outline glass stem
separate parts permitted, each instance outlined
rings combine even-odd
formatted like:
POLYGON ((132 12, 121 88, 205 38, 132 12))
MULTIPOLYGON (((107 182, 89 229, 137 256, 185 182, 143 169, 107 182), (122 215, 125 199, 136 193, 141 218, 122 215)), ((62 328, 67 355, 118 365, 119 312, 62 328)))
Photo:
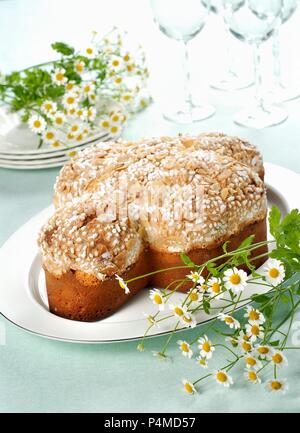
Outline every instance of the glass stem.
POLYGON ((261 55, 260 51, 261 45, 259 42, 257 42, 253 44, 254 69, 255 83, 255 96, 256 104, 257 108, 258 108, 265 111, 264 105, 264 101, 262 91, 262 82, 261 61, 261 55))
POLYGON ((273 58, 274 78, 276 87, 280 87, 281 85, 281 71, 280 50, 279 29, 276 29, 273 34, 273 46, 272 44, 273 58))
POLYGON ((190 80, 190 69, 189 58, 188 45, 187 41, 182 41, 182 48, 183 62, 184 84, 184 98, 186 110, 190 113, 192 108, 193 103, 192 102, 192 98, 190 80))

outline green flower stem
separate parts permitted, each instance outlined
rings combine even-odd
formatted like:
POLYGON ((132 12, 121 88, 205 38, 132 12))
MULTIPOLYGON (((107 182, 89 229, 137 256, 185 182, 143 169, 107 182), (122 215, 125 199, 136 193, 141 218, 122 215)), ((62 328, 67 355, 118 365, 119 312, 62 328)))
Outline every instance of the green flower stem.
POLYGON ((233 354, 238 361, 239 357, 239 356, 228 347, 225 345, 219 343, 212 346, 217 347, 221 347, 227 350, 232 354, 233 354))
POLYGON ((170 335, 167 339, 167 340, 164 346, 163 347, 162 351, 159 352, 163 355, 165 355, 165 352, 167 348, 170 343, 172 338, 173 338, 174 334, 177 329, 180 322, 181 321, 178 321, 174 329, 170 335))

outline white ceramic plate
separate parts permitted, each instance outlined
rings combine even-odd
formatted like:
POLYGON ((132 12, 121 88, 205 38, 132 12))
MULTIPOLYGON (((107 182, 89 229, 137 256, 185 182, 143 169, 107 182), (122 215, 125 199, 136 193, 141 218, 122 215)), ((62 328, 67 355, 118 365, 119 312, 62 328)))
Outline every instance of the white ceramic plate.
MULTIPOLYGON (((50 155, 62 150, 48 147, 38 149, 38 137, 29 129, 27 125, 22 123, 18 114, 10 112, 7 106, 0 106, 0 154, 9 156, 18 155, 23 157, 36 155, 39 157, 44 154, 50 155)), ((90 143, 97 140, 106 139, 107 141, 107 133, 99 131, 79 142, 77 142, 72 145, 68 146, 68 150, 79 145, 90 143)), ((115 103, 113 105, 119 107, 119 104, 115 103)))
MULTIPOLYGON (((36 239, 39 229, 53 211, 52 206, 38 214, 14 233, 0 250, 0 310, 5 317, 16 325, 26 330, 44 337, 76 342, 100 343, 122 341, 140 338, 144 334, 146 323, 143 313, 154 313, 154 307, 148 297, 149 292, 146 288, 110 317, 97 322, 87 323, 68 320, 51 314, 48 309, 44 278, 37 246, 36 239)), ((293 208, 300 208, 298 189, 300 182, 300 176, 291 171, 272 164, 266 163, 266 182, 268 189, 268 200, 270 206, 274 204, 279 207, 283 215, 293 208)), ((151 336, 169 333, 174 325, 170 319, 162 322, 161 328, 153 328, 151 336)), ((245 298, 254 293, 262 293, 265 289, 260 285, 250 285, 242 292, 245 298)), ((215 315, 208 316, 204 313, 199 313, 196 322, 200 325, 212 319, 215 315)), ((180 299, 182 295, 175 293, 174 298, 180 299)))

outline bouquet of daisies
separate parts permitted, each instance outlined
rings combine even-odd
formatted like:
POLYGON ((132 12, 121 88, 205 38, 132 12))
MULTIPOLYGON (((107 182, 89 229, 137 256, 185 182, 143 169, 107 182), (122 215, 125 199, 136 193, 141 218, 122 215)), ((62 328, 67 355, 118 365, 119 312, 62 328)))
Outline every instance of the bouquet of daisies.
POLYGON ((6 103, 12 112, 20 112, 22 120, 39 138, 39 147, 45 144, 54 147, 67 147, 77 142, 86 141, 88 137, 93 137, 107 135, 113 137, 119 136, 125 123, 128 118, 147 106, 152 101, 147 91, 148 70, 145 64, 145 54, 139 46, 134 53, 125 48, 123 41, 124 35, 114 29, 103 38, 99 38, 94 31, 90 44, 82 51, 76 51, 75 48, 63 42, 55 42, 50 46, 61 56, 58 60, 42 64, 20 71, 1 76, 0 85, 0 99, 6 103))

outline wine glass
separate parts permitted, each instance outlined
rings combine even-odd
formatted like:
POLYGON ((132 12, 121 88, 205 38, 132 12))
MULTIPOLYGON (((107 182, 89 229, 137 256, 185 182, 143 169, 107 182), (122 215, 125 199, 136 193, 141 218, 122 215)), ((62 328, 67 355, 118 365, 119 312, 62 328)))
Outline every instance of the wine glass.
POLYGON ((222 25, 225 29, 222 39, 222 49, 225 49, 226 53, 226 58, 225 71, 218 77, 216 81, 211 82, 210 86, 215 89, 219 90, 228 91, 243 89, 248 87, 253 84, 253 79, 246 76, 239 75, 239 73, 235 70, 234 65, 234 59, 232 50, 230 45, 230 34, 226 22, 224 27, 223 12, 223 0, 202 0, 202 3, 214 13, 218 15, 222 21, 222 25))
POLYGON ((253 46, 254 58, 255 86, 255 101, 253 106, 248 107, 235 116, 234 121, 240 125, 259 129, 278 124, 287 119, 287 112, 280 107, 275 105, 267 105, 262 92, 261 56, 260 52, 261 44, 272 36, 273 32, 278 26, 281 20, 282 4, 282 0, 223 0, 224 10, 224 18, 231 33, 237 38, 253 46))
POLYGON ((190 123, 205 119, 211 116, 215 113, 215 109, 210 105, 196 105, 193 100, 190 82, 189 57, 188 48, 188 42, 201 32, 205 24, 208 10, 201 2, 201 0, 149 0, 154 14, 154 19, 157 23, 161 31, 167 36, 180 42, 182 48, 183 56, 184 84, 184 102, 178 107, 174 107, 169 111, 164 113, 164 117, 169 120, 173 120, 182 123, 190 123))
MULTIPOLYGON (((273 34, 273 60, 274 88, 272 92, 274 94, 277 101, 287 101, 296 98, 300 96, 300 87, 296 88, 288 84, 283 82, 282 71, 280 57, 280 27, 277 27, 273 34)), ((287 22, 296 10, 300 0, 282 0, 283 4, 281 15, 281 25, 287 22)))

